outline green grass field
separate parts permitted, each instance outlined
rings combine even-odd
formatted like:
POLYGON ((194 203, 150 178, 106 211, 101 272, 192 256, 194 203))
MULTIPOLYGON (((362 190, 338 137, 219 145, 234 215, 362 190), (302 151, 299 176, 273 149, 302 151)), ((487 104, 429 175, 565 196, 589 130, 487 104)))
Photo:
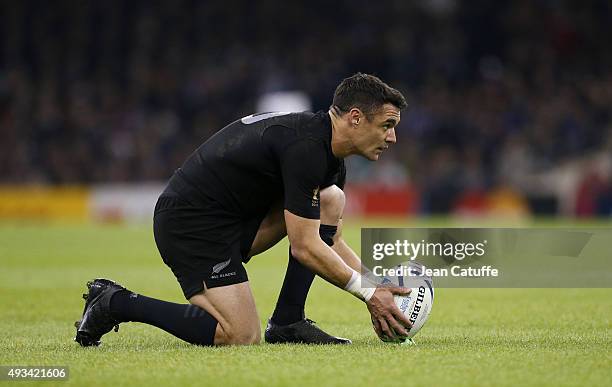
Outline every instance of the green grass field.
MULTIPOLYGON (((306 385, 329 386, 507 385, 511 386, 612 385, 611 325, 612 313, 612 289, 438 289, 433 311, 427 324, 415 338, 418 346, 410 347, 382 343, 374 335, 365 306, 355 298, 317 278, 309 297, 306 314, 331 333, 351 338, 354 344, 346 347, 294 345, 211 348, 190 346, 156 328, 135 323, 122 324, 120 331, 107 334, 99 348, 80 348, 72 339, 75 333, 73 322, 80 317, 86 281, 97 276, 109 277, 139 293, 176 302, 185 302, 179 287, 171 273, 158 256, 150 226, 88 225, 46 225, 5 223, 0 224, 0 365, 61 365, 70 367, 70 380, 60 385, 139 385, 288 386, 306 385)), ((247 266, 263 327, 274 306, 286 264, 287 244, 283 242, 269 252, 253 259, 247 266)), ((344 232, 350 244, 359 246, 359 227, 355 223, 344 232)), ((443 220, 425 223, 428 226, 450 226, 443 220)), ((398 226, 402 224, 382 221, 378 224, 398 226)))

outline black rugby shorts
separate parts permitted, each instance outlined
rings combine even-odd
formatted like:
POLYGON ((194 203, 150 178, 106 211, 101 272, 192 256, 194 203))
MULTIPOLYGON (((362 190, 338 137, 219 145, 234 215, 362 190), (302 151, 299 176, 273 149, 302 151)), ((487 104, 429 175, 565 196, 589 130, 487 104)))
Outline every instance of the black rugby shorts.
POLYGON ((177 194, 165 191, 158 199, 154 214, 154 234, 157 247, 164 262, 172 270, 180 285, 186 299, 204 290, 204 283, 207 289, 240 283, 248 281, 247 273, 243 265, 247 260, 247 256, 263 217, 247 219, 241 218, 222 209, 214 203, 191 203, 177 194))

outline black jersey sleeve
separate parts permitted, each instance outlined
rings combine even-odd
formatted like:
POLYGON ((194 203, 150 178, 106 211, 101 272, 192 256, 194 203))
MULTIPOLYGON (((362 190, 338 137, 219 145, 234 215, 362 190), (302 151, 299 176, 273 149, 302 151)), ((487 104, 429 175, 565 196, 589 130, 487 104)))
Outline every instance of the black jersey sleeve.
POLYGON ((341 159, 339 163, 337 171, 329 178, 328 178, 320 188, 323 189, 333 185, 335 185, 343 190, 346 182, 346 168, 343 160, 341 159))
POLYGON ((327 155, 325 147, 321 142, 310 139, 303 139, 294 142, 286 147, 281 158, 281 166, 283 178, 285 195, 284 204, 285 209, 296 215, 306 218, 313 219, 320 219, 320 201, 319 190, 321 189, 325 179, 327 170, 327 155))

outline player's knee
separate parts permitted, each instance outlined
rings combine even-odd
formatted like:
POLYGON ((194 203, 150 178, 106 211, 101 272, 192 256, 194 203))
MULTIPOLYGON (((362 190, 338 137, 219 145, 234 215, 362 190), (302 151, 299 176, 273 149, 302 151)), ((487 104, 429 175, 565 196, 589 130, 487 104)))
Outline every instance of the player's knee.
POLYGON ((250 343, 248 344, 259 344, 261 341, 261 329, 258 324, 257 328, 253 330, 250 339, 250 343))
POLYGON ((336 221, 340 218, 343 212, 345 204, 345 195, 343 191, 338 187, 335 184, 320 191, 320 199, 321 217, 323 223, 323 217, 331 220, 336 221))
POLYGON ((250 345, 259 344, 261 339, 261 335, 259 330, 255 331, 251 329, 243 329, 233 333, 228 339, 227 342, 228 345, 250 345))
POLYGON ((258 324, 256 328, 255 326, 249 327, 242 327, 238 326, 234 327, 228 326, 222 327, 217 330, 217 334, 215 338, 215 345, 251 345, 260 343, 261 339, 261 334, 259 326, 258 324))

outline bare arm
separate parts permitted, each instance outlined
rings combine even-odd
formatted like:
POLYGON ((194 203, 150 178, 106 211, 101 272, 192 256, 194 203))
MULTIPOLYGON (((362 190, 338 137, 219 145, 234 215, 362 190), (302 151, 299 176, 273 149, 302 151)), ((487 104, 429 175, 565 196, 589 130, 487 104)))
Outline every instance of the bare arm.
POLYGON ((286 210, 284 212, 288 237, 291 245, 292 253, 301 263, 322 277, 329 282, 343 289, 352 277, 353 271, 340 257, 339 255, 322 241, 319 235, 319 221, 314 219, 309 219, 297 216, 286 210))
POLYGON ((354 251, 345 241, 342 236, 343 222, 341 218, 338 223, 337 231, 334 237, 334 243, 332 248, 342 259, 345 263, 355 271, 362 272, 362 268, 361 261, 359 257, 354 251))
POLYGON ((341 218, 338 223, 337 231, 334 237, 334 243, 332 248, 342 259, 346 264, 354 270, 362 274, 362 276, 374 283, 379 284, 381 283, 381 279, 374 275, 370 270, 370 269, 363 265, 360 258, 357 254, 346 242, 342 236, 342 230, 343 222, 341 218))
MULTIPOLYGON (((359 273, 347 265, 339 255, 322 241, 318 233, 320 222, 316 220, 299 217, 286 210, 284 212, 286 225, 293 256, 301 263, 331 283, 352 293, 366 302, 375 329, 379 337, 383 334, 395 339, 396 334, 408 335, 404 327, 410 327, 411 323, 400 311, 395 304, 393 298, 394 294, 406 294, 409 290, 398 288, 362 288, 360 283, 355 285, 356 280, 361 282, 359 273)), ((353 252, 352 254, 358 261, 358 257, 353 252)))

